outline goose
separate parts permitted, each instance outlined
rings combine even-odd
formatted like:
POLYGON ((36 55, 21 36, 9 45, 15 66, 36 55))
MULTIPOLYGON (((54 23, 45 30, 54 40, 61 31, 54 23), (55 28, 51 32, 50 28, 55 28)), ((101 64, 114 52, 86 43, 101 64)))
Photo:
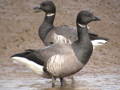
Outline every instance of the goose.
POLYGON ((41 49, 35 49, 37 50, 29 49, 25 50, 24 52, 15 54, 10 57, 13 60, 15 60, 19 62, 28 67, 36 73, 43 77, 52 79, 52 87, 56 86, 55 85, 56 78, 59 78, 61 83, 61 87, 65 86, 64 85, 63 80, 63 78, 74 74, 81 70, 87 63, 92 54, 93 50, 93 46, 89 37, 88 34, 87 24, 93 21, 100 21, 100 19, 96 17, 88 11, 84 10, 83 10, 78 13, 76 21, 78 40, 74 42, 70 43, 56 43, 45 47, 41 49))
MULTIPOLYGON (((34 10, 39 11, 41 10, 45 12, 46 13, 45 16, 44 20, 40 26, 38 31, 40 39, 41 39, 45 46, 46 44, 46 46, 56 43, 60 42, 64 43, 62 42, 67 43, 71 43, 77 40, 78 40, 77 33, 77 29, 74 27, 66 25, 55 27, 53 24, 56 12, 56 8, 54 3, 51 1, 43 1, 41 4, 35 7, 34 6, 34 10)), ((109 39, 107 38, 101 37, 96 34, 89 32, 89 36, 93 45, 94 48, 101 45, 106 44, 104 43, 108 42, 109 39)))

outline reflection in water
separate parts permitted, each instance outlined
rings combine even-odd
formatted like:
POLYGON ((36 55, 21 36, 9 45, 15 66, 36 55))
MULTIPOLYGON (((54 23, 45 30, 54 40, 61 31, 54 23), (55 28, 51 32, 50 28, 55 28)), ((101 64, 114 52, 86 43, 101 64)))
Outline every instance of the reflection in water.
POLYGON ((51 88, 41 89, 44 90, 78 90, 71 87, 66 87, 60 88, 61 87, 57 88, 51 88))
POLYGON ((65 80, 67 80, 67 84, 66 87, 62 88, 60 88, 60 83, 58 79, 56 82, 56 87, 53 89, 54 88, 49 88, 47 87, 51 87, 51 80, 49 79, 38 80, 38 79, 27 80, 21 79, 23 80, 0 80, 0 85, 1 89, 0 90, 17 90, 15 89, 20 90, 34 90, 39 89, 44 90, 81 90, 79 89, 86 90, 90 89, 93 90, 95 89, 100 90, 119 90, 120 88, 119 83, 120 85, 120 79, 118 75, 113 75, 115 74, 110 75, 106 74, 108 75, 104 75, 100 76, 100 75, 95 76, 91 75, 87 76, 87 74, 81 76, 75 75, 74 77, 75 81, 74 86, 72 83, 71 85, 71 80, 67 79, 65 80))

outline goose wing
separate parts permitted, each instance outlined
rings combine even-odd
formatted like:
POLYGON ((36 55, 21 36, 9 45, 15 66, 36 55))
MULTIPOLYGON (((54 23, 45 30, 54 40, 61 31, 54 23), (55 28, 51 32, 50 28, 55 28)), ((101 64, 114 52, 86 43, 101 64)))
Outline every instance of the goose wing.
POLYGON ((39 59, 44 61, 44 71, 47 72, 53 76, 58 77, 63 77, 74 74, 75 73, 79 71, 83 66, 85 65, 81 63, 77 58, 70 44, 64 44, 58 43, 60 44, 55 44, 51 46, 46 47, 42 49, 38 50, 35 51, 37 56, 39 59))
MULTIPOLYGON (((51 44, 58 43, 58 42, 63 43, 63 42, 66 43, 71 43, 77 40, 78 40, 77 33, 77 29, 75 27, 64 25, 65 26, 60 26, 52 28, 48 34, 47 35, 44 41, 45 45, 47 46, 51 44)), ((105 43, 110 39, 103 37, 101 37, 97 34, 89 32, 90 33, 88 33, 91 40, 91 41, 96 40, 98 40, 99 42, 104 44, 105 43), (103 41, 100 41, 101 39, 103 41), (106 42, 101 42, 104 41, 106 42)), ((94 46, 94 43, 93 44, 94 46)))
POLYGON ((45 45, 48 45, 60 42, 61 43, 62 42, 66 43, 70 43, 76 40, 77 40, 78 36, 77 38, 77 29, 74 27, 69 26, 65 25, 63 26, 54 27, 52 30, 51 28, 51 30, 47 35, 44 41, 45 45))

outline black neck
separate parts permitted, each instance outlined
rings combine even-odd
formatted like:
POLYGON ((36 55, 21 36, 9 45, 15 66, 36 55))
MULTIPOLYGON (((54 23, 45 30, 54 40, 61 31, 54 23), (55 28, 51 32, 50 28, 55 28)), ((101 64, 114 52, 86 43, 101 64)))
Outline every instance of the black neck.
POLYGON ((53 15, 49 16, 46 16, 49 14, 46 13, 45 17, 43 22, 44 22, 50 25, 53 25, 54 20, 55 16, 54 12, 53 15))
POLYGON ((83 41, 86 41, 84 40, 90 38, 88 36, 88 32, 87 25, 81 26, 78 24, 77 25, 78 37, 78 43, 79 43, 83 41))
POLYGON ((88 32, 87 25, 83 26, 85 27, 82 27, 77 24, 78 37, 78 41, 74 43, 73 44, 73 49, 77 58, 78 58, 78 60, 84 64, 86 64, 88 61, 92 53, 92 44, 88 35, 88 32))
POLYGON ((55 16, 55 14, 51 16, 47 16, 47 12, 46 14, 43 22, 39 28, 39 31, 38 31, 40 39, 44 42, 44 40, 46 36, 51 29, 52 28, 54 27, 53 24, 55 16))

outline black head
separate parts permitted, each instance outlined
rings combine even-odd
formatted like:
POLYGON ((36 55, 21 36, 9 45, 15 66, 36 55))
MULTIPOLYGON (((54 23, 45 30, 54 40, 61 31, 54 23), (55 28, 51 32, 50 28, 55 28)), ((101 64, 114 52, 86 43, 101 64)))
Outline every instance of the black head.
POLYGON ((87 25, 89 22, 94 21, 100 21, 100 19, 96 17, 91 13, 87 11, 84 10, 79 13, 78 14, 77 19, 77 23, 84 25, 87 25))
POLYGON ((56 12, 56 8, 53 2, 51 1, 43 1, 41 4, 35 7, 34 6, 34 10, 39 10, 37 9, 42 10, 47 13, 55 13, 56 12))

